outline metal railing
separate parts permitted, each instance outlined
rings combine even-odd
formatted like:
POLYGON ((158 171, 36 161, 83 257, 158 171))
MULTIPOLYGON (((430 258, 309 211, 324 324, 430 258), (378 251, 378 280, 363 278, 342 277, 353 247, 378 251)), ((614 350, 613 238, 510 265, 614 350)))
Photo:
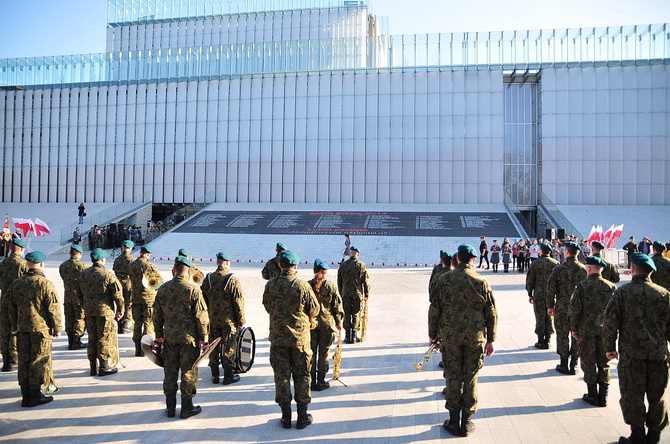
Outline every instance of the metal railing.
POLYGON ((585 238, 584 234, 579 231, 563 214, 558 208, 544 192, 542 192, 541 206, 543 207, 545 211, 551 215, 551 216, 560 226, 556 228, 563 228, 566 230, 566 234, 574 234, 581 239, 585 238))
MULTIPOLYGON (((531 222, 526 218, 518 207, 507 193, 505 193, 504 202, 508 209, 513 213, 517 220, 521 225, 527 236, 534 237, 536 233, 532 226, 531 222)), ((520 234, 523 236, 523 233, 520 234)))
POLYGON ((154 224, 153 225, 150 231, 148 231, 145 237, 145 242, 148 243, 152 242, 163 234, 168 232, 176 226, 200 211, 206 206, 215 201, 215 192, 211 192, 195 200, 194 202, 184 207, 162 220, 154 224))

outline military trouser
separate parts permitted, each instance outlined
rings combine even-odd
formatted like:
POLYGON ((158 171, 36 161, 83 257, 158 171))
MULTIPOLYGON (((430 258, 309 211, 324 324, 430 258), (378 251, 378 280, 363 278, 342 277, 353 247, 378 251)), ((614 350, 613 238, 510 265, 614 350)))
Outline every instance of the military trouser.
POLYGON ((557 353, 562 359, 571 356, 575 358, 579 357, 579 350, 575 340, 571 334, 568 315, 568 311, 567 307, 564 309, 555 309, 555 315, 554 322, 555 322, 557 346, 557 353))
POLYGON ((343 327, 346 331, 352 329, 355 331, 360 331, 360 325, 362 305, 362 298, 357 295, 349 296, 343 297, 343 308, 344 312, 343 327))
POLYGON ((620 403, 625 423, 634 426, 644 427, 645 423, 649 430, 660 431, 668 425, 668 416, 665 398, 665 391, 668 381, 668 365, 665 359, 655 360, 632 359, 621 355, 618 366, 618 376, 621 395, 620 403), (645 407, 645 394, 649 406, 648 413, 645 407))
POLYGON ((17 357, 17 345, 15 332, 12 330, 10 320, 10 313, 9 292, 5 292, 0 298, 0 352, 3 356, 3 360, 7 360, 16 361, 17 357))
POLYGON ((312 371, 315 371, 326 374, 329 370, 329 354, 330 348, 334 341, 335 335, 331 328, 327 326, 323 327, 319 326, 311 331, 311 342, 312 358, 311 365, 312 371))
POLYGON ((177 381, 181 370, 181 382, 179 388, 182 398, 191 398, 195 396, 197 389, 198 375, 198 371, 197 367, 191 371, 191 368, 200 354, 200 349, 194 344, 171 344, 165 341, 163 345, 162 352, 164 367, 164 372, 163 391, 166 396, 174 396, 177 392, 177 381))
POLYGON ((95 362, 96 358, 105 361, 109 360, 117 346, 115 339, 116 324, 112 315, 105 316, 101 315, 86 315, 86 325, 89 336, 87 351, 87 357, 90 362, 95 362))
POLYGON ((290 383, 291 375, 293 378, 296 404, 301 405, 308 405, 311 401, 310 383, 311 379, 310 373, 311 367, 312 352, 309 345, 289 347, 283 347, 271 345, 270 350, 270 362, 274 373, 275 389, 275 402, 280 405, 285 405, 290 404, 292 398, 291 394, 290 383))
POLYGON ((125 311, 123 317, 120 321, 124 325, 133 322, 132 299, 132 292, 131 287, 130 280, 120 280, 123 292, 124 305, 125 311))
POLYGON ((533 299, 533 307, 536 321, 535 328, 535 335, 548 336, 554 334, 554 331, 552 319, 547 313, 547 307, 546 298, 543 296, 535 296, 533 299))
POLYGON ((83 307, 78 303, 64 302, 65 330, 68 338, 84 336, 85 328, 85 315, 83 307))
POLYGON ((134 342, 139 342, 144 334, 154 334, 153 315, 153 305, 149 305, 144 302, 134 302, 132 306, 134 325, 133 334, 132 338, 134 342))
POLYGON ((441 348, 444 366, 444 374, 446 378, 446 402, 445 407, 450 411, 462 411, 468 414, 474 414, 477 410, 478 396, 477 387, 478 371, 483 367, 484 359, 484 343, 475 341, 469 342, 456 340, 453 342, 443 341, 441 348))
POLYGON ((25 333, 24 332, 17 333, 18 353, 18 378, 19 384, 22 389, 40 389, 44 383, 47 366, 50 365, 51 352, 52 348, 52 340, 51 336, 44 337, 40 332, 25 333))
POLYGON ((237 331, 235 327, 230 325, 218 326, 210 326, 210 332, 209 336, 210 342, 219 337, 221 337, 221 344, 213 350, 209 356, 209 364, 210 368, 218 368, 220 362, 223 368, 232 371, 236 368, 235 355, 235 350, 237 334, 237 331))
POLYGON ((579 355, 581 359, 581 367, 584 374, 584 381, 588 384, 602 383, 606 384, 610 384, 610 372, 609 361, 606 356, 603 338, 601 334, 594 335, 590 334, 580 334, 580 338, 578 343, 579 349, 579 355))

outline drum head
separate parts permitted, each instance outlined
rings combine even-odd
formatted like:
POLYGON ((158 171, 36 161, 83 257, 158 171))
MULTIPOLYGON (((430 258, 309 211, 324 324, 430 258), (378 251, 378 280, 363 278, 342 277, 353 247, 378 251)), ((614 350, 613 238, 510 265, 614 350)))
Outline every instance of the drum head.
POLYGON ((244 373, 249 371, 253 365, 255 357, 255 336, 251 327, 246 327, 238 332, 235 351, 236 367, 236 373, 244 373))

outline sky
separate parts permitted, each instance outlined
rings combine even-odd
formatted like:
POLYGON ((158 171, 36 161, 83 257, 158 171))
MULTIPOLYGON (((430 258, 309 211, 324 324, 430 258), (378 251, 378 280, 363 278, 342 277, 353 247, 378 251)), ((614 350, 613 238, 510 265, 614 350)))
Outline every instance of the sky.
MULTIPOLYGON (((509 2, 497 0, 373 0, 373 13, 382 16, 388 16, 391 34, 424 34, 472 31, 492 31, 592 27, 660 23, 670 23, 670 0, 536 0, 532 2, 509 2)), ((0 0, 0 58, 11 58, 92 53, 104 52, 106 43, 106 0, 0 0)))

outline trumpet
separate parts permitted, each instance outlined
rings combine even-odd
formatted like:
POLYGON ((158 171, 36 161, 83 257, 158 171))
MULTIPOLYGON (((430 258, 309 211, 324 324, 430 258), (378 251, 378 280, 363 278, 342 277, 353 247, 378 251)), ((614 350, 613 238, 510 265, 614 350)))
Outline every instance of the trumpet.
POLYGON ((413 364, 414 368, 419 371, 423 371, 423 365, 429 360, 430 360, 433 355, 439 351, 441 344, 441 339, 437 338, 430 344, 428 349, 425 353, 421 362, 413 364))
POLYGON ((205 277, 203 273, 203 272, 198 269, 195 269, 191 275, 191 280, 194 284, 198 286, 202 286, 205 277))
POLYGON ((142 280, 142 284, 145 289, 150 290, 157 290, 163 283, 163 279, 159 273, 148 273, 143 276, 142 280))

